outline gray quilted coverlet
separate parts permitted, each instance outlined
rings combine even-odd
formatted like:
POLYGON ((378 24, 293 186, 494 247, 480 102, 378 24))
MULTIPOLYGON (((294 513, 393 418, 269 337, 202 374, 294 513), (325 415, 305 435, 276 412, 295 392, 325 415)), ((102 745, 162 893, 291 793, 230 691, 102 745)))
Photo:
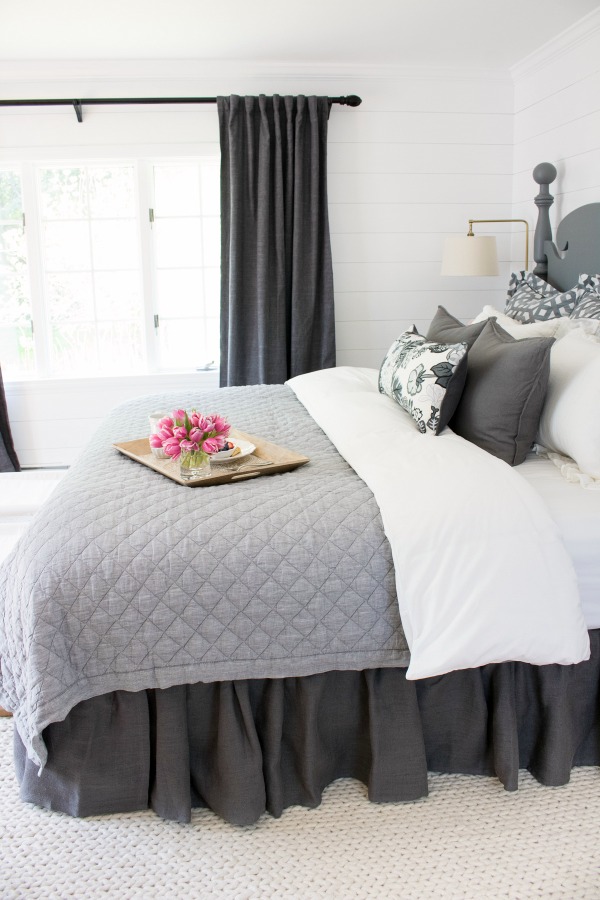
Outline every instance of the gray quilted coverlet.
POLYGON ((19 732, 32 758, 43 765, 47 753, 40 733, 48 723, 63 720, 71 708, 82 700, 117 689, 135 691, 201 681, 308 675, 329 670, 407 665, 409 657, 399 617, 391 553, 373 494, 341 457, 287 386, 254 386, 191 394, 157 395, 128 402, 113 410, 0 569, 0 610, 1 703, 13 711, 19 732), (199 488, 183 487, 118 453, 110 444, 147 434, 147 413, 182 406, 223 413, 234 426, 308 455, 311 463, 289 473, 262 477, 236 484, 199 488))

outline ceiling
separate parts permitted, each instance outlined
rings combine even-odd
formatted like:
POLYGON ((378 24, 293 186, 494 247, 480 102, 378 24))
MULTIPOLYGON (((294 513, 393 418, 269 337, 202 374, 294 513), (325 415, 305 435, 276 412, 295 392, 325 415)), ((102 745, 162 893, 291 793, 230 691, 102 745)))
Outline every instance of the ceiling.
POLYGON ((261 62, 408 65, 466 65, 508 68, 599 6, 595 0, 401 0, 265 0, 159 0, 1 0, 0 59, 5 61, 24 60, 145 59, 249 60, 261 62))

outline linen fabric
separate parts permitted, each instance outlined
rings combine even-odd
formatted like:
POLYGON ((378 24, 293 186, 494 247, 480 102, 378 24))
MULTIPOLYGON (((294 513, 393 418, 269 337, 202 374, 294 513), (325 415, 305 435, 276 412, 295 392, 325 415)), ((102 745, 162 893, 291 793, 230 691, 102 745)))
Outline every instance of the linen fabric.
POLYGON ((600 319, 600 275, 594 275, 580 274, 576 291, 576 306, 574 310, 571 314, 571 319, 600 319))
POLYGON ((485 328, 485 321, 467 325, 451 315, 443 306, 439 306, 426 334, 427 340, 445 343, 466 343, 469 349, 485 328))
POLYGON ((481 334, 469 352, 467 377, 462 396, 456 411, 449 424, 456 433, 512 466, 522 463, 535 440, 547 388, 550 365, 550 350, 554 342, 553 338, 532 338, 525 341, 513 338, 493 320, 488 320, 481 334))
POLYGON ((392 345, 381 366, 378 380, 379 391, 394 399, 414 420, 421 433, 437 435, 444 429, 456 408, 465 383, 467 368, 467 343, 446 344, 431 342, 413 332, 404 332, 392 345))
POLYGON ((234 96, 217 98, 221 147, 221 385, 272 384, 284 382, 289 376, 336 365, 333 277, 327 202, 327 132, 329 105, 327 97, 234 96))
POLYGON ((519 789, 519 768, 527 768, 545 785, 566 785, 573 765, 600 765, 596 723, 600 694, 600 630, 591 633, 591 661, 570 667, 536 667, 523 663, 507 662, 411 682, 404 668, 321 673, 301 678, 271 679, 184 685, 168 689, 133 693, 118 691, 79 703, 63 721, 49 725, 46 734, 51 753, 46 768, 39 774, 15 729, 15 762, 22 800, 79 817, 151 808, 164 818, 189 823, 193 807, 208 807, 233 825, 253 824, 266 811, 278 818, 289 805, 318 806, 325 786, 340 777, 353 777, 366 784, 371 802, 410 801, 428 795, 427 771, 496 776, 508 791, 519 789))
POLYGON ((531 272, 523 271, 511 274, 504 313, 510 317, 524 323, 539 321, 544 321, 558 317, 571 315, 577 303, 575 287, 565 292, 561 292, 531 272))
POLYGON ((540 420, 536 442, 547 450, 555 451, 573 459, 577 464, 581 472, 600 480, 600 342, 578 329, 574 329, 554 345, 551 352, 549 379, 546 401, 540 420))
MULTIPOLYGON (((513 469, 447 430, 435 440, 423 440, 412 424, 389 397, 377 392, 377 370, 342 367, 297 377, 288 382, 312 416, 375 495, 393 555, 401 619, 411 655, 407 678, 412 680, 510 659, 538 664, 578 662, 589 657, 589 643, 581 609, 574 570, 554 521, 533 489, 513 469), (367 420, 371 425, 371 445, 376 451, 366 452, 360 436, 367 420)), ((517 348, 541 339, 513 343, 517 348)))
POLYGON ((198 681, 296 676, 333 669, 360 669, 407 664, 409 655, 399 616, 392 559, 376 500, 286 386, 274 385, 156 395, 134 399, 113 410, 0 568, 0 704, 14 712, 16 726, 38 766, 47 758, 42 731, 84 698, 116 689, 132 691, 198 681), (291 472, 236 483, 187 488, 120 454, 110 445, 146 434, 148 412, 181 407, 219 413, 237 428, 308 455, 311 462, 291 472))

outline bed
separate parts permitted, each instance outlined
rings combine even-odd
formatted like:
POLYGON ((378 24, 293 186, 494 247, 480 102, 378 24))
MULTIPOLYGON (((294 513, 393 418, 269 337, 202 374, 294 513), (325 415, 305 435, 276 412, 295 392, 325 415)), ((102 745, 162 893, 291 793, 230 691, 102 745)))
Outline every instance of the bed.
MULTIPOLYGON (((514 468, 447 428, 434 438, 420 433, 412 418, 380 389, 381 372, 342 369, 297 378, 285 385, 222 389, 213 393, 146 397, 124 404, 112 413, 0 569, 2 701, 15 715, 15 763, 23 800, 78 816, 152 808, 162 817, 187 823, 196 806, 206 806, 234 825, 253 823, 265 810, 278 817, 289 805, 317 806, 325 787, 340 776, 360 779, 374 802, 414 800, 427 794, 427 771, 495 775, 509 791, 518 788, 518 768, 528 768, 543 784, 566 784, 573 765, 600 765, 600 497, 595 476, 546 446, 514 468), (213 487, 185 488, 118 453, 111 445, 143 435, 150 411, 183 406, 217 410, 239 428, 309 456, 310 463, 291 472, 213 487), (395 455, 376 452, 382 436, 395 455), (379 430, 389 418, 394 435, 379 430), (387 486, 398 476, 398 494, 387 486)), ((536 240, 550 268, 544 280, 568 292, 559 270, 569 253, 551 251, 547 217, 542 215, 536 240)), ((577 273, 600 270, 589 256, 577 273)), ((488 332, 497 317, 481 315, 488 332)))

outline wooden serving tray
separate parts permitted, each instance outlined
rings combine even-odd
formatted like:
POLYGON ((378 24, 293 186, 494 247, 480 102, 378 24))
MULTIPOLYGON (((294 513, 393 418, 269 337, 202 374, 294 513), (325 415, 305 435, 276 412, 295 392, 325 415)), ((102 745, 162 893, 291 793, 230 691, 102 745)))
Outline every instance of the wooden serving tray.
POLYGON ((256 448, 253 453, 238 460, 232 458, 230 462, 215 464, 211 470, 211 475, 207 477, 187 480, 181 478, 179 460, 161 459, 152 454, 148 437, 130 441, 112 444, 118 451, 184 486, 193 487, 202 487, 239 481, 260 476, 289 471, 309 462, 309 458, 256 436, 232 429, 229 436, 251 442, 256 448))

